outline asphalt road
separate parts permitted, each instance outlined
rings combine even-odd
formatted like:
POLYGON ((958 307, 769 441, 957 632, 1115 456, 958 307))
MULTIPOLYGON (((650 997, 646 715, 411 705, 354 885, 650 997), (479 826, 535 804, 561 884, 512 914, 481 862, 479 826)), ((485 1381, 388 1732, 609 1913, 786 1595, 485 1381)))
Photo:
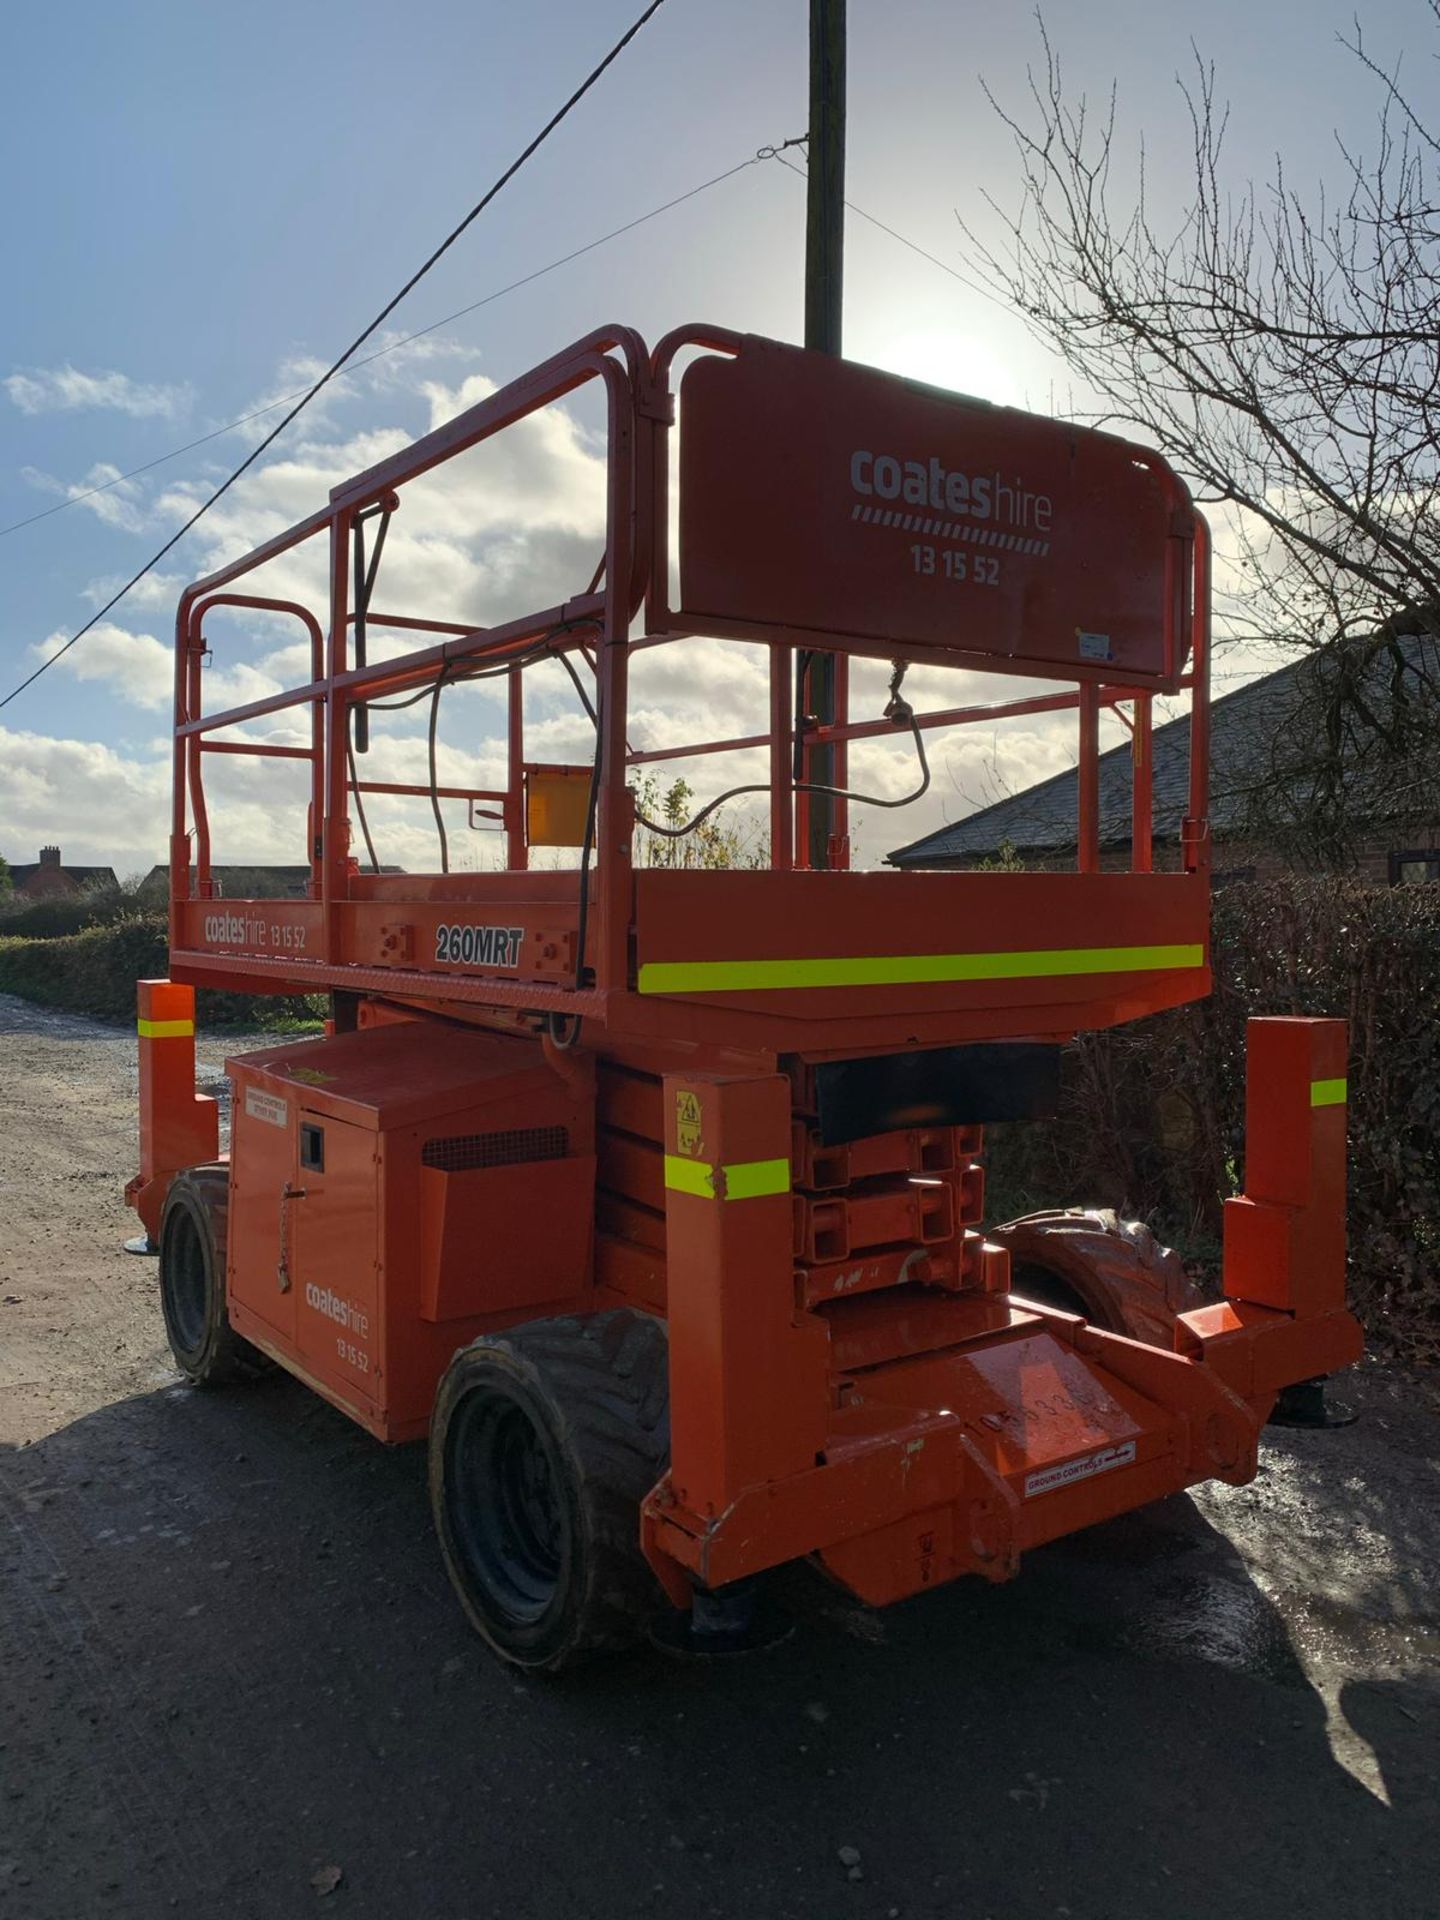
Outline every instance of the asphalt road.
MULTIPOLYGON (((1035 1554, 1011 1587, 953 1586, 876 1616, 801 1572, 784 1581, 796 1631, 783 1647, 725 1664, 637 1655, 562 1684, 516 1682, 471 1638, 450 1595, 429 1530, 421 1448, 387 1452, 285 1378, 217 1395, 182 1388, 167 1363, 150 1263, 118 1251, 133 1225, 118 1196, 133 1161, 134 1043, 125 1035, 0 999, 0 1916, 372 1917, 376 1920, 584 1920, 653 1914, 744 1920, 1032 1920, 1221 1919, 1382 1920, 1440 1915, 1440 1582, 1440 1415, 1433 1385, 1368 1366, 1345 1389, 1365 1417, 1344 1433, 1274 1435, 1255 1485, 1175 1501, 1035 1554)), ((201 1072, 217 1075, 223 1050, 206 1044, 201 1072)))

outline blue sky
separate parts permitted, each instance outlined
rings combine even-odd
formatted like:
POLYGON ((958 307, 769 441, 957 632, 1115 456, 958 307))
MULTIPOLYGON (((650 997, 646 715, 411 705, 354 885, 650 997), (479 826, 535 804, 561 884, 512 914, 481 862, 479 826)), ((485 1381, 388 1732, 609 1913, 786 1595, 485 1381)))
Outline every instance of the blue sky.
MULTIPOLYGON (((0 88, 0 255, 8 265, 0 341, 0 526, 26 517, 100 476, 145 462, 297 384, 296 369, 343 346, 628 23, 636 0, 532 0, 526 5, 249 0, 248 6, 76 3, 11 11, 0 88)), ((198 534, 165 563, 164 579, 0 716, 0 851, 21 860, 52 836, 73 856, 135 869, 164 852, 163 687, 155 684, 176 584, 204 567, 221 535, 234 540, 314 503, 355 458, 418 431, 606 318, 625 319, 650 337, 694 317, 794 339, 801 324, 802 183, 768 162, 471 317, 415 353, 382 361, 274 450, 280 466, 243 495, 219 533, 198 534)), ((805 0, 670 0, 616 68, 395 318, 406 332, 481 296, 805 126, 805 0)), ((1119 126, 1131 151, 1144 133, 1153 194, 1179 201, 1188 171, 1175 74, 1189 66, 1194 32, 1232 106, 1229 154, 1235 179, 1266 174, 1278 149, 1297 185, 1336 175, 1334 128, 1362 144, 1374 123, 1374 96, 1338 42, 1350 4, 1219 1, 1203 11, 1136 0, 1072 0, 1047 12, 1072 88, 1119 93, 1119 126)), ((955 213, 991 232, 983 194, 1014 198, 1010 145, 979 85, 1018 107, 1039 37, 1028 9, 908 0, 851 0, 850 196, 961 270, 966 263, 955 213)), ((0 675, 6 688, 31 668, 49 636, 73 630, 253 441, 235 434, 160 468, 140 482, 0 538, 0 675)), ((886 237, 852 220, 848 237, 847 348, 854 356, 1011 403, 1064 404, 1064 378, 1012 317, 886 237)), ((507 542, 557 560, 588 528, 582 506, 547 513, 542 501, 532 522, 473 532, 450 503, 467 592, 496 583, 491 538, 507 542)), ((727 665, 696 699, 692 674, 659 675, 646 695, 652 729, 730 730, 753 690, 745 672, 727 665)), ((582 424, 537 440, 532 486, 582 489, 593 454, 582 424)), ((1365 6, 1365 33, 1384 57, 1427 53, 1420 0, 1365 6)), ((285 854, 260 793, 236 787, 234 857, 285 854)), ((905 838, 987 796, 984 772, 960 758, 905 838)), ((1054 771, 1068 750, 1057 732, 1035 729, 1021 741, 1012 779, 1054 771)), ((558 688, 537 705, 557 757, 586 751, 558 688)), ((470 766, 488 724, 479 706, 455 734, 453 767, 470 766)), ((900 760, 876 772, 902 791, 911 771, 900 760)))

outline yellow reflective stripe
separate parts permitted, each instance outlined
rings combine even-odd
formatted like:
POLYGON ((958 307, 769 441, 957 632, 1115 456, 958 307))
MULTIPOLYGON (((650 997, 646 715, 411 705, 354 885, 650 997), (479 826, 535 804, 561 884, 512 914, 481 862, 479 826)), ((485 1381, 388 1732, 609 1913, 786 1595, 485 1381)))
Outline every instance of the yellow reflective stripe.
POLYGON ((785 1193, 790 1190, 790 1164, 787 1157, 726 1165, 723 1169, 726 1199, 735 1200, 785 1193))
POLYGON ((1201 968, 1206 962, 1203 943, 1172 945, 939 954, 716 961, 646 962, 639 968, 638 991, 653 994, 944 983, 1040 978, 1201 968))
MULTIPOLYGON (((790 1164, 787 1158, 725 1164, 720 1170, 726 1200, 738 1200, 787 1193, 790 1188, 790 1164)), ((709 1199, 715 1198, 715 1169, 711 1164, 684 1156, 665 1154, 664 1159, 664 1182, 666 1189, 709 1199)))
POLYGON ((1345 1104, 1347 1100, 1347 1081, 1344 1077, 1312 1081, 1310 1091, 1310 1103, 1312 1108, 1325 1107, 1345 1104))
POLYGON ((140 1018, 137 1021, 137 1031, 140 1037, 152 1039, 164 1039, 180 1037, 193 1037, 195 1030, 194 1020, 157 1021, 140 1018))
POLYGON ((664 1182, 666 1189, 713 1199, 713 1169, 708 1163, 682 1156, 666 1154, 664 1158, 664 1182))

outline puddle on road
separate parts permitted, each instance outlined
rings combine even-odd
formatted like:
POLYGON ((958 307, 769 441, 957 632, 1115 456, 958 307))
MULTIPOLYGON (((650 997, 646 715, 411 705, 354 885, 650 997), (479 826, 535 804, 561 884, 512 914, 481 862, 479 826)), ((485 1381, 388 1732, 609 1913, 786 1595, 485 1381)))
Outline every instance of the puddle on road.
POLYGON ((1285 1617, 1255 1585, 1213 1573, 1170 1580, 1148 1596, 1144 1611, 1108 1623, 1087 1622, 1083 1632, 1086 1643, 1144 1658, 1200 1660, 1234 1673, 1284 1686, 1302 1687, 1307 1683, 1285 1617))
MULTIPOLYGON (((1208 1499, 1203 1508, 1185 1497, 1066 1538, 1032 1557, 1031 1570, 1041 1581, 1032 1594, 1063 1639, 1079 1649, 1153 1660, 1197 1661, 1237 1675, 1295 1689, 1318 1687, 1326 1676, 1440 1666, 1440 1623, 1431 1612, 1408 1611, 1397 1588, 1353 1528, 1344 1545, 1329 1543, 1330 1590, 1284 1578, 1285 1569, 1313 1573, 1314 1542, 1288 1534, 1281 1543, 1290 1549, 1273 1565, 1257 1549, 1253 1515, 1208 1499), (1353 1597, 1343 1591, 1347 1579, 1354 1582, 1353 1597)), ((1293 1524, 1297 1515, 1276 1513, 1270 1520, 1277 1532, 1293 1524)))

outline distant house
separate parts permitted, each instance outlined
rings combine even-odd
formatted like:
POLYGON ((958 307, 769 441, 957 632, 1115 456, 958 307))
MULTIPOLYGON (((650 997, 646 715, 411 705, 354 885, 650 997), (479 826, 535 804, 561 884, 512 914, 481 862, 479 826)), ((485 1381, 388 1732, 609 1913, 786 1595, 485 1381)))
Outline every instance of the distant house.
MULTIPOLYGON (((211 869, 212 878, 224 898, 304 898, 308 894, 311 871, 307 865, 269 866, 214 865, 211 869)), ((165 905, 169 898, 169 868, 167 864, 156 864, 144 877, 136 889, 138 901, 144 905, 165 905)))
MULTIPOLYGON (((307 866, 253 866, 233 865, 212 865, 211 875, 221 897, 235 899, 275 899, 308 897, 312 870, 307 866)), ((144 877, 136 889, 137 902, 147 906, 165 906, 169 899, 169 865, 157 864, 144 877)), ((380 872, 390 874, 404 871, 396 865, 382 865, 380 872)))
MULTIPOLYGON (((1365 758, 1349 763, 1345 743, 1334 749, 1325 732, 1314 657, 1307 657, 1211 702, 1211 819, 1216 881, 1267 878, 1319 864, 1299 831, 1323 765, 1336 777, 1350 828, 1347 864, 1361 877, 1381 885, 1440 880, 1440 786, 1434 766, 1399 765, 1372 744, 1365 758)), ((1073 862, 1077 848, 1078 773, 1070 769, 952 823, 887 855, 888 864, 907 869, 971 869, 1013 853, 1026 867, 1065 867, 1073 862)), ((1188 810, 1189 715, 1156 727, 1152 735, 1154 865, 1161 869, 1178 866, 1181 824, 1188 810)), ((1132 748, 1125 742, 1099 757, 1101 865, 1108 870, 1126 868, 1131 857, 1132 748)), ((1436 670, 1430 642, 1406 641, 1406 655, 1436 670)))
POLYGON ((56 845, 41 848, 39 860, 34 863, 11 863, 10 871, 15 893, 26 898, 35 899, 71 894, 101 887, 117 888, 118 882, 114 870, 109 867, 66 865, 62 860, 61 849, 56 845))

